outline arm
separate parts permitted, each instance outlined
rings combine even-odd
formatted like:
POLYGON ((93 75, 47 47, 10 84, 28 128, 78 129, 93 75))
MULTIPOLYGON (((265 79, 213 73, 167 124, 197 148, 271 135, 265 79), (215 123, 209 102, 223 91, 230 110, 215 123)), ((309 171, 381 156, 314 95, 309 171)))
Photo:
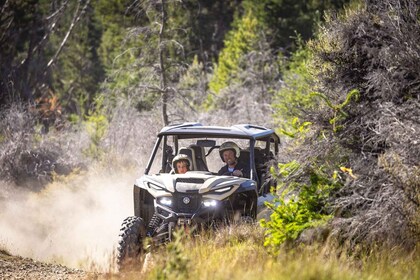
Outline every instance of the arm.
POLYGON ((250 176, 250 171, 247 165, 239 162, 235 167, 235 171, 233 173, 234 176, 249 178, 250 176))
POLYGON ((218 171, 218 175, 220 176, 225 174, 226 172, 227 174, 227 166, 226 165, 224 166, 218 171))

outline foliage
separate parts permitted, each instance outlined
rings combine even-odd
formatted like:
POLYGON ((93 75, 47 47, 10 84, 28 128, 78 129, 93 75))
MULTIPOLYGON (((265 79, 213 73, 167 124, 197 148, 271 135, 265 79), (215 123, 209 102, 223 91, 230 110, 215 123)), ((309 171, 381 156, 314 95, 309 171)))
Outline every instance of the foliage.
POLYGON ((22 106, 16 106, 16 105, 0 112, 0 131, 2 131, 0 146, 0 175, 3 181, 34 191, 38 191, 53 180, 55 175, 60 175, 69 174, 72 169, 86 165, 88 160, 82 156, 81 152, 87 145, 87 140, 82 130, 78 131, 63 124, 59 129, 51 129, 47 135, 44 134, 40 125, 37 125, 37 117, 22 106))
POLYGON ((319 97, 324 100, 327 105, 332 109, 334 113, 333 118, 328 121, 332 124, 334 133, 335 132, 339 131, 338 130, 343 128, 343 126, 337 126, 336 123, 341 120, 345 119, 348 115, 343 109, 343 107, 347 106, 350 102, 352 97, 357 101, 357 100, 359 96, 359 91, 354 89, 355 90, 352 90, 348 93, 344 102, 340 104, 336 105, 332 104, 328 98, 323 94, 318 92, 315 92, 311 93, 311 96, 315 96, 319 97))
MULTIPOLYGON (((95 16, 92 4, 90 4, 85 12, 84 17, 80 19, 80 23, 68 39, 67 46, 64 52, 58 57, 55 69, 51 74, 51 87, 57 94, 65 111, 76 113, 81 117, 85 116, 94 103, 95 97, 101 83, 105 77, 104 68, 98 54, 98 50, 100 46, 102 34, 102 30, 100 24, 95 16)), ((60 29, 50 36, 49 44, 52 51, 61 43, 62 37, 66 36, 67 30, 60 29)), ((63 20, 66 24, 70 24, 73 19, 73 15, 69 13, 64 16, 63 20)), ((73 5, 77 5, 76 1, 73 5)))
POLYGON ((1 62, 0 69, 1 76, 0 85, 0 105, 10 104, 18 100, 27 100, 31 98, 33 94, 29 85, 30 81, 38 79, 40 73, 36 73, 42 71, 39 66, 44 65, 45 61, 43 57, 44 53, 44 49, 39 49, 37 55, 29 56, 32 50, 41 40, 48 25, 42 22, 42 17, 46 15, 46 1, 41 1, 38 6, 34 1, 7 1, 1 4, 0 25, 0 44, 2 47, 0 53, 0 58, 1 62), (36 33, 34 26, 38 26, 39 28, 36 33))
POLYGON ((284 53, 291 54, 300 48, 299 43, 292 39, 299 35, 305 41, 312 39, 317 30, 318 24, 324 21, 323 14, 327 11, 333 9, 341 9, 349 0, 329 1, 276 0, 263 0, 261 1, 248 1, 250 5, 253 5, 258 19, 267 29, 267 36, 271 38, 270 41, 273 49, 282 49, 284 53))
POLYGON ((309 128, 309 126, 313 123, 309 122, 305 122, 301 123, 297 117, 292 120, 290 129, 292 130, 287 131, 283 129, 280 130, 280 133, 287 136, 292 138, 296 138, 298 136, 304 136, 304 134, 308 132, 309 128))
POLYGON ((217 124, 224 124, 229 125, 240 122, 251 123, 257 123, 269 127, 273 127, 273 119, 271 115, 273 111, 271 104, 273 93, 277 91, 281 85, 279 81, 281 75, 277 57, 269 48, 268 44, 262 38, 259 42, 257 48, 242 57, 239 61, 239 66, 235 80, 232 80, 229 85, 216 95, 212 95, 212 105, 215 109, 207 113, 213 115, 211 121, 217 124), (219 111, 224 113, 217 113, 219 111))
POLYGON ((200 120, 221 124, 253 122, 272 127, 275 122, 280 132, 292 138, 285 162, 295 159, 307 168, 299 168, 300 176, 287 176, 287 186, 301 193, 290 200, 288 194, 282 197, 285 208, 278 215, 283 218, 294 213, 300 219, 292 220, 293 231, 283 233, 290 239, 322 215, 308 206, 316 202, 308 197, 326 200, 312 186, 323 188, 339 179, 343 186, 328 203, 338 214, 332 224, 332 236, 354 248, 362 244, 402 244, 408 247, 418 243, 419 230, 419 212, 418 159, 420 155, 418 139, 419 123, 419 6, 415 0, 356 1, 340 13, 330 12, 323 18, 323 11, 339 7, 348 1, 293 1, 285 0, 239 1, 160 1, 103 0, 9 1, 0 3, 0 127, 0 172, 3 179, 27 186, 32 179, 40 187, 51 179, 54 172, 66 173, 75 166, 81 166, 93 158, 110 162, 116 157, 140 164, 150 144, 139 144, 138 139, 153 137, 159 126, 157 105, 167 106, 168 116, 162 123, 200 120), (310 179, 313 174, 324 179, 331 173, 336 174, 326 182, 314 183, 310 179), (99 93, 104 100, 104 107, 95 107, 99 93), (166 2, 167 17, 162 19, 160 7, 166 2), (13 102, 23 102, 22 108, 14 111, 13 102), (215 110, 202 115, 202 107, 215 110))
MULTIPOLYGON (((184 279, 292 279, 346 279, 350 280, 363 279, 417 279, 420 275, 420 269, 417 265, 420 257, 417 251, 408 254, 398 248, 388 249, 377 249, 356 258, 345 253, 345 248, 338 248, 331 244, 302 246, 292 250, 281 249, 276 256, 269 254, 261 241, 263 234, 261 228, 253 224, 222 228, 212 233, 202 233, 192 238, 186 238, 182 240, 183 257, 189 260, 188 276, 184 279), (236 235, 240 233, 248 238, 237 240, 236 235)), ((149 263, 151 267, 145 271, 134 270, 128 273, 109 274, 105 275, 110 279, 137 279, 141 277, 145 279, 157 279, 164 269, 171 254, 165 246, 153 254, 149 263)), ((167 274, 167 279, 178 279, 179 273, 167 274)))
MULTIPOLYGON (((56 66, 58 70, 66 69, 65 75, 70 73, 74 74, 72 67, 65 69, 73 62, 69 61, 64 66, 60 56, 64 48, 70 44, 71 38, 89 7, 90 1, 80 1, 75 2, 61 1, 54 2, 48 1, 5 1, 1 8, 2 12, 0 27, 3 48, 0 52, 2 63, 2 78, 0 86, 1 96, 0 105, 20 101, 31 102, 52 92, 60 96, 64 95, 60 86, 60 78, 53 75, 52 66, 56 66)), ((83 45, 76 44, 76 49, 82 49, 83 45)), ((87 84, 86 87, 92 87, 92 84, 87 84)), ((83 67, 78 67, 80 71, 83 67)), ((76 63, 81 61, 77 59, 76 63)))
MULTIPOLYGON (((330 3, 323 1, 320 3, 316 1, 311 1, 308 5, 307 1, 276 1, 269 0, 265 1, 243 1, 242 6, 243 12, 236 14, 232 29, 227 35, 225 41, 225 47, 220 53, 218 62, 215 68, 214 75, 209 83, 210 93, 206 105, 207 109, 217 108, 216 100, 221 90, 225 89, 233 83, 237 82, 243 66, 243 62, 249 53, 259 50, 258 42, 267 42, 270 46, 272 52, 276 54, 281 53, 278 48, 272 46, 280 46, 283 48, 290 45, 291 37, 296 35, 296 29, 299 37, 301 32, 305 32, 304 40, 309 39, 315 30, 315 24, 319 19, 324 10, 334 7, 339 7, 347 1, 330 3), (295 21, 301 24, 300 28, 296 28, 295 21), (282 25, 287 25, 287 28, 278 28, 282 25)), ((299 96, 293 99, 298 102, 310 103, 300 98, 303 96, 299 96)), ((297 87, 307 84, 298 81, 293 84, 297 87)), ((301 66, 301 70, 307 72, 305 68, 301 66)), ((303 56, 298 53, 295 58, 303 56)))
POLYGON ((345 169, 346 179, 344 186, 337 194, 331 204, 338 214, 333 223, 332 236, 343 242, 348 242, 353 249, 360 247, 370 248, 378 243, 392 245, 396 244, 411 247, 418 243, 419 231, 418 223, 419 203, 418 198, 419 190, 414 178, 418 172, 417 164, 420 153, 419 146, 412 140, 417 138, 416 132, 420 129, 415 117, 420 111, 418 104, 419 86, 419 32, 418 6, 412 1, 368 1, 363 5, 357 5, 347 8, 342 14, 332 14, 327 17, 326 25, 321 28, 319 36, 308 45, 313 53, 313 64, 318 66, 313 73, 316 77, 315 92, 322 92, 323 106, 314 106, 307 111, 305 120, 312 123, 311 137, 307 137, 303 145, 296 149, 296 154, 302 159, 307 158, 306 162, 316 160, 338 166, 351 166, 351 173, 345 169), (332 157, 335 151, 348 151, 346 163, 337 164, 337 160, 332 157), (357 96, 357 102, 349 102, 357 96))
POLYGON ((272 252, 277 253, 281 245, 286 242, 286 244, 296 240, 305 229, 322 225, 332 218, 331 211, 329 208, 329 200, 332 192, 341 186, 339 182, 334 178, 328 179, 321 169, 309 171, 309 183, 301 183, 293 182, 288 185, 283 182, 299 171, 300 167, 297 162, 293 161, 288 163, 278 165, 280 179, 284 181, 278 185, 280 196, 270 203, 265 204, 274 211, 269 220, 261 220, 261 224, 266 230, 266 236, 264 245, 269 247, 272 252))
POLYGON ((128 43, 121 55, 123 67, 117 67, 113 73, 110 80, 104 85, 105 95, 111 95, 115 100, 118 95, 124 95, 128 99, 134 100, 139 111, 149 111, 160 104, 163 122, 166 126, 171 121, 168 112, 170 105, 179 95, 178 85, 181 78, 188 66, 184 45, 187 40, 187 35, 184 29, 185 22, 177 21, 174 15, 181 12, 177 11, 182 7, 182 3, 175 1, 137 1, 131 6, 131 10, 136 16, 136 21, 129 29, 125 39, 128 43))
POLYGON ((252 12, 247 10, 243 16, 237 16, 234 22, 235 28, 227 34, 227 37, 225 41, 225 48, 220 52, 218 63, 215 69, 215 73, 212 79, 209 83, 209 87, 211 91, 217 94, 230 83, 233 78, 234 80, 239 68, 239 62, 242 57, 253 49, 258 39, 259 26, 257 21, 252 12))
POLYGON ((181 230, 174 232, 174 240, 167 246, 167 250, 168 258, 164 269, 160 272, 158 272, 157 279, 184 279, 188 278, 189 270, 190 272, 189 265, 190 261, 187 256, 185 247, 183 243, 186 237, 185 233, 181 230))
POLYGON ((279 79, 281 74, 276 52, 272 50, 264 35, 263 28, 256 20, 252 8, 248 8, 244 2, 244 15, 237 14, 235 20, 236 24, 234 29, 230 32, 226 41, 225 48, 221 53, 217 69, 215 69, 214 75, 210 77, 207 99, 203 106, 212 116, 211 121, 215 123, 229 125, 235 122, 257 123, 267 126, 273 126, 271 117, 272 109, 271 102, 273 95, 280 87, 279 79), (223 111, 223 113, 218 113, 218 111, 223 111))
MULTIPOLYGON (((296 118, 305 120, 307 117, 307 112, 317 104, 310 95, 312 91, 316 81, 311 70, 315 67, 312 63, 312 59, 313 55, 310 49, 304 45, 302 41, 298 39, 300 41, 298 50, 293 53, 289 61, 285 64, 283 63, 282 75, 283 83, 282 87, 275 93, 273 102, 274 114, 274 118, 283 131, 296 130, 296 118)), ((283 58, 278 57, 282 62, 283 58)))
MULTIPOLYGON (((365 5, 351 5, 343 13, 327 15, 326 24, 321 27, 319 35, 303 49, 309 54, 304 62, 285 69, 284 75, 285 87, 276 94, 276 119, 283 127, 282 132, 295 137, 285 157, 297 159, 305 165, 322 164, 332 173, 334 167, 342 166, 335 176, 341 179, 343 186, 330 201, 330 206, 335 209, 336 216, 332 223, 332 237, 349 244, 351 248, 370 248, 377 243, 385 243, 391 246, 397 244, 409 247, 418 242, 419 222, 417 217, 419 212, 418 189, 415 178, 418 173, 414 158, 419 156, 418 146, 410 140, 416 138, 414 132, 418 130, 418 123, 412 119, 420 110, 412 101, 418 99, 417 75, 418 65, 411 62, 418 60, 417 31, 420 25, 412 12, 418 10, 412 1, 388 1, 384 3, 369 1, 365 5), (289 94, 287 77, 304 77, 297 65, 306 66, 309 82, 299 82, 289 94), (292 133, 299 127, 303 128, 295 117, 311 123, 310 129, 304 135, 292 133), (398 42, 406 42, 404 46, 398 42)), ((294 180, 299 184, 305 177, 297 176, 294 180)))
POLYGON ((199 114, 199 108, 201 108, 207 97, 207 90, 208 74, 205 70, 205 65, 198 60, 198 56, 195 56, 193 61, 185 72, 180 78, 176 93, 178 98, 172 99, 172 104, 168 108, 171 119, 174 123, 180 123, 186 121, 196 121, 199 114))
POLYGON ((108 121, 105 115, 97 113, 89 116, 85 122, 86 129, 91 141, 89 147, 85 152, 86 155, 93 158, 98 159, 103 156, 103 152, 100 148, 100 144, 107 131, 108 125, 108 121))

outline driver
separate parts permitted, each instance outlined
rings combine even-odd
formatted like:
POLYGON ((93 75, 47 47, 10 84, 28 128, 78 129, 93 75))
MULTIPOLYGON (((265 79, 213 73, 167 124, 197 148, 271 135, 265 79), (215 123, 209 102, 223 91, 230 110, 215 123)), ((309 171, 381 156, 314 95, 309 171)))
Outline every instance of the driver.
POLYGON ((232 176, 245 177, 249 178, 249 168, 244 164, 238 161, 240 153, 240 149, 236 143, 229 141, 222 144, 219 149, 220 157, 223 159, 221 160, 227 164, 218 171, 218 175, 228 175, 232 176))
POLYGON ((190 158, 187 155, 183 154, 179 154, 173 158, 172 164, 173 170, 174 170, 176 174, 183 174, 190 170, 191 162, 190 158))

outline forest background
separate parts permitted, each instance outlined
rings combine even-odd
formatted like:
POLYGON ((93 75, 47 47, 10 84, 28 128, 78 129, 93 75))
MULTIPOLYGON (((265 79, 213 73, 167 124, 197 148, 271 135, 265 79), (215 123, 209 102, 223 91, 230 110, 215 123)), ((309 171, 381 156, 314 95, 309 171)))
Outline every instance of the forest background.
MULTIPOLYGON (((61 186, 74 193, 80 191, 69 182, 76 182, 92 191, 81 182, 92 181, 91 173, 126 174, 131 179, 144 167, 157 132, 165 125, 195 120, 205 124, 228 125, 239 123, 254 123, 274 128, 282 137, 283 145, 279 163, 271 169, 278 180, 278 200, 269 205, 274 210, 270 220, 262 220, 264 248, 273 255, 302 243, 328 242, 348 255, 357 256, 385 248, 397 248, 417 256, 420 233, 419 107, 420 77, 420 18, 418 1, 400 0, 332 1, 244 0, 222 1, 44 0, 32 1, 6 0, 0 4, 0 176, 1 180, 0 209, 7 214, 16 192, 41 193, 47 189, 50 193, 61 186)), ((118 185, 131 185, 131 181, 119 180, 118 185)), ((48 230, 48 226, 38 233, 42 236, 48 230)), ((9 226, 4 215, 2 226, 9 226)))

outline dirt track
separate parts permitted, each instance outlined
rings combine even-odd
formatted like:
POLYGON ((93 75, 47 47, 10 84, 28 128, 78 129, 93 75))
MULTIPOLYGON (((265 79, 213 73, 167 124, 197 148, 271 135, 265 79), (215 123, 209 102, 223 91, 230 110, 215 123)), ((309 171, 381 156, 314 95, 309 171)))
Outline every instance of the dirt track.
POLYGON ((31 259, 13 256, 4 251, 0 250, 0 279, 47 279, 51 280, 74 279, 91 279, 96 277, 92 274, 80 270, 67 268, 61 265, 38 262, 31 259))

